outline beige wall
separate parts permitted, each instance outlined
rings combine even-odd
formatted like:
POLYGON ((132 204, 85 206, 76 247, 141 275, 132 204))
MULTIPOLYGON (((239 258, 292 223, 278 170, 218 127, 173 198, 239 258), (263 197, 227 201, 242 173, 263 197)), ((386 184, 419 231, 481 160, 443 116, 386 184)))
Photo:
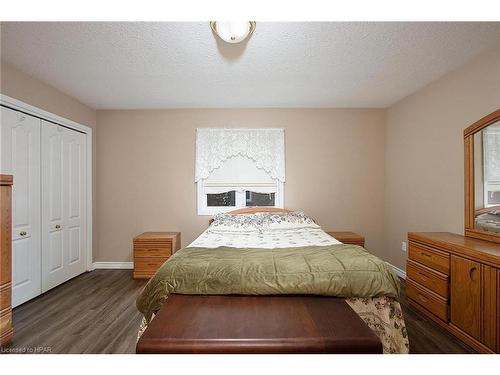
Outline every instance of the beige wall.
POLYGON ((96 125, 96 111, 80 102, 74 98, 65 94, 51 86, 41 81, 18 70, 12 66, 1 61, 0 85, 2 94, 12 97, 47 111, 90 127, 94 129, 96 125))
POLYGON ((195 128, 200 127, 285 127, 287 179, 285 187, 285 206, 294 209, 302 209, 314 217, 325 229, 354 230, 366 235, 368 249, 400 268, 404 268, 406 254, 400 249, 408 231, 463 231, 463 128, 498 107, 500 102, 500 46, 495 52, 484 55, 395 104, 387 110, 309 109, 162 110, 112 111, 95 111, 52 87, 22 73, 10 66, 1 64, 1 93, 94 128, 94 261, 131 261, 131 240, 134 235, 149 230, 180 230, 184 246, 206 229, 207 217, 197 217, 194 177, 194 156, 195 128), (100 125, 96 143, 96 124, 100 125), (96 151, 100 161, 96 164, 96 151))
POLYGON ((132 237, 144 231, 157 230, 182 231, 182 245, 190 244, 207 226, 208 217, 196 215, 196 187, 194 181, 195 149, 195 129, 199 127, 284 127, 286 140, 286 167, 285 206, 294 209, 302 209, 315 218, 325 229, 354 230, 366 235, 368 248, 376 253, 382 252, 383 243, 385 110, 249 109, 221 110, 170 110, 98 111, 99 136, 97 145, 99 158, 97 174, 98 251, 95 255, 95 261, 132 261, 132 237))
POLYGON ((390 107, 387 112, 386 137, 385 229, 386 241, 381 254, 384 259, 403 269, 407 254, 401 251, 401 242, 405 240, 407 231, 448 231, 463 234, 464 212, 463 191, 463 129, 500 106, 500 45, 497 50, 482 56, 463 67, 449 74, 390 107))
POLYGON ((97 134, 96 119, 96 111, 49 85, 22 72, 7 64, 2 61, 0 72, 0 93, 19 100, 39 108, 89 127, 93 128, 93 169, 94 173, 93 188, 93 209, 94 213, 93 218, 93 248, 95 252, 97 224, 96 217, 96 208, 95 204, 96 200, 96 181, 95 177, 96 165, 96 138, 97 134))

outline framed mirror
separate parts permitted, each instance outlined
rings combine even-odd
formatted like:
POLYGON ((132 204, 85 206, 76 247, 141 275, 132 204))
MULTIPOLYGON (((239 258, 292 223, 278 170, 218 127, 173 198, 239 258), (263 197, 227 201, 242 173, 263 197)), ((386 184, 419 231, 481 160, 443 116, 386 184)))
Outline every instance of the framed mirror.
POLYGON ((465 182, 465 236, 477 238, 500 243, 500 109, 481 119, 464 130, 465 182))

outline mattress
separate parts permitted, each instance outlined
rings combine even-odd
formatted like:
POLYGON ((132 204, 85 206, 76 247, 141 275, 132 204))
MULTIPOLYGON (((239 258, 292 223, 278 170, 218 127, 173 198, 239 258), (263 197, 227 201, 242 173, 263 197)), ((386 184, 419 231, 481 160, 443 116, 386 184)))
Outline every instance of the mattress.
POLYGON ((306 227, 308 228, 295 228, 276 230, 246 231, 239 232, 235 231, 214 230, 209 227, 196 239, 187 247, 198 247, 215 248, 223 246, 227 247, 244 248, 282 248, 312 246, 326 246, 330 245, 341 244, 341 242, 328 234, 320 228, 306 227))

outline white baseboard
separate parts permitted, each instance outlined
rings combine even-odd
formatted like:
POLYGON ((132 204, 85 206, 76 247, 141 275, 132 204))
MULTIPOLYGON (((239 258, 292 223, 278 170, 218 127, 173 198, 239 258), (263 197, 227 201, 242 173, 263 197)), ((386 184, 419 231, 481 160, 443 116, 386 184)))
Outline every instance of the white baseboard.
POLYGON ((406 272, 395 266, 389 263, 387 263, 393 270, 397 275, 398 276, 404 279, 406 279, 406 272))
POLYGON ((92 270, 101 269, 133 269, 133 262, 94 262, 92 265, 92 270))

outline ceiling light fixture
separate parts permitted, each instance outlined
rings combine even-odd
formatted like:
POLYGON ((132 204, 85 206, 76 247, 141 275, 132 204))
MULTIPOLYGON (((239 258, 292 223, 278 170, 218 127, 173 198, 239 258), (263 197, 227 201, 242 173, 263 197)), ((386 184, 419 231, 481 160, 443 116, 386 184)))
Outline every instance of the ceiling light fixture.
POLYGON ((254 31, 256 26, 256 22, 252 21, 231 22, 227 22, 211 21, 210 25, 214 33, 218 36, 224 41, 228 43, 236 44, 241 42, 250 36, 254 31))

